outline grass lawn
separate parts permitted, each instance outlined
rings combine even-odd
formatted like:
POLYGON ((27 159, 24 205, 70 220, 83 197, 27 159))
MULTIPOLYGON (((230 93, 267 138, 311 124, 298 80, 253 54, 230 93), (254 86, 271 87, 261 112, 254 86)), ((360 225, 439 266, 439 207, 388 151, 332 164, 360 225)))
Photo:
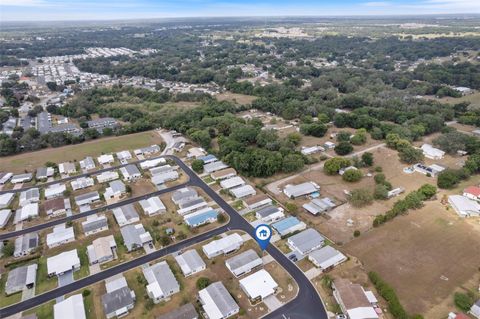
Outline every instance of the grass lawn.
POLYGON ((38 319, 49 319, 53 318, 53 307, 55 303, 55 301, 53 300, 49 302, 28 311, 24 312, 24 315, 35 314, 36 314, 38 319))
POLYGON ((79 161, 87 156, 97 156, 103 153, 108 153, 123 150, 132 150, 136 148, 162 143, 163 139, 154 131, 148 131, 139 133, 121 136, 117 136, 102 138, 84 143, 56 148, 50 148, 34 152, 5 157, 0 158, 0 165, 3 171, 19 172, 28 171, 32 171, 39 167, 44 165, 48 161, 59 163, 66 161, 71 161, 75 160, 79 161))
POLYGON ((38 261, 37 281, 36 284, 36 293, 37 295, 44 292, 51 290, 57 287, 58 283, 58 281, 57 277, 48 278, 47 261, 47 257, 43 256, 38 259, 38 261))
POLYGON ((78 255, 80 260, 81 266, 79 270, 74 272, 74 279, 77 280, 81 278, 85 277, 89 275, 89 262, 87 254, 87 248, 86 246, 82 246, 77 248, 78 255))
MULTIPOLYGON (((83 297, 85 310, 86 316, 87 319, 94 319, 96 318, 94 306, 94 299, 93 301, 94 296, 92 292, 88 295, 89 296, 83 297)), ((88 290, 90 289, 85 289, 88 290)))
POLYGON ((208 176, 207 176, 203 178, 203 181, 207 184, 213 183, 215 182, 212 177, 208 176))
POLYGON ((237 210, 243 210, 241 209, 245 208, 243 204, 243 201, 242 200, 239 200, 235 201, 233 204, 232 202, 232 207, 236 209, 237 210))

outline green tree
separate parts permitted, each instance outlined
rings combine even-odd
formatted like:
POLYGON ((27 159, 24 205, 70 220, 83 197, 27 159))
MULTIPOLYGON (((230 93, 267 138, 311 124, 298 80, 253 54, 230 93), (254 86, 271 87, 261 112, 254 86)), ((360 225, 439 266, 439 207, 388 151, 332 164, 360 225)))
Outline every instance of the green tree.
POLYGON ((334 157, 325 161, 324 166, 324 172, 329 175, 333 175, 338 174, 338 171, 342 168, 344 168, 350 166, 351 164, 350 160, 345 158, 339 157, 334 157))
POLYGON ((11 241, 8 241, 6 245, 3 246, 2 251, 3 255, 9 257, 13 255, 15 248, 14 242, 10 240, 11 241))
POLYGON ((451 189, 455 187, 460 181, 461 180, 460 175, 457 170, 450 169, 446 169, 440 173, 439 174, 437 178, 437 186, 442 189, 451 189))
POLYGON ((194 161, 193 159, 191 166, 193 170, 197 173, 202 173, 204 168, 204 162, 202 160, 196 159, 194 161))
POLYGON ((342 179, 347 182, 356 182, 360 180, 363 176, 363 174, 360 170, 356 169, 347 169, 342 176, 342 179))
POLYGON ((403 148, 399 153, 400 160, 406 163, 411 164, 417 163, 423 161, 423 154, 422 150, 416 149, 410 146, 403 148))
POLYGON ((362 161, 365 166, 370 167, 374 164, 374 158, 373 154, 369 152, 364 152, 361 157, 362 161))
POLYGON ((349 202, 355 207, 362 207, 371 204, 373 200, 373 194, 367 189, 364 188, 360 189, 356 189, 351 192, 351 197, 350 195, 349 202))
POLYGON ((469 311, 472 306, 474 302, 474 299, 470 296, 464 293, 456 292, 454 295, 454 302, 457 308, 465 312, 469 311))
POLYGON ((374 197, 376 199, 383 200, 388 198, 388 190, 386 186, 382 184, 378 184, 375 186, 374 197))
POLYGON ((202 148, 207 149, 209 149, 211 144, 211 138, 207 130, 197 130, 189 134, 193 141, 199 144, 202 148))
POLYGON ((297 171, 303 168, 304 164, 304 161, 302 156, 298 154, 289 154, 283 158, 282 169, 282 171, 288 173, 292 172, 297 171))
POLYGON ((348 142, 341 142, 337 145, 336 145, 334 149, 337 154, 340 155, 346 155, 352 152, 353 150, 353 146, 348 142))

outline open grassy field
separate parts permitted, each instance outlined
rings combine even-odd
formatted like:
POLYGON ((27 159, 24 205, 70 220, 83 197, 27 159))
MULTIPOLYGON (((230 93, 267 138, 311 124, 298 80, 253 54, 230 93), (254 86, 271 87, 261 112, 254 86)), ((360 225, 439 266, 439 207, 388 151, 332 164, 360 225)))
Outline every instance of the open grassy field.
POLYGON ((480 92, 475 92, 475 93, 463 96, 458 98, 449 97, 437 98, 432 96, 428 96, 424 98, 432 99, 445 103, 456 104, 464 102, 470 102, 470 108, 479 108, 480 106, 480 92))
POLYGON ((56 148, 50 148, 38 151, 0 158, 0 166, 2 171, 20 172, 29 171, 33 171, 37 168, 44 165, 48 161, 59 163, 66 161, 81 160, 87 156, 97 156, 103 153, 108 153, 123 150, 130 150, 163 142, 163 140, 157 132, 153 131, 148 131, 139 133, 115 137, 108 137, 86 142, 81 144, 67 146, 56 148))
MULTIPOLYGON (((366 269, 376 271, 389 283, 395 288, 401 301, 410 313, 426 314, 432 308, 447 299, 451 299, 451 293, 478 274, 480 250, 480 232, 467 222, 459 218, 452 210, 448 211, 437 201, 427 202, 423 208, 416 211, 412 211, 406 216, 401 216, 390 222, 361 236, 347 244, 344 248, 346 252, 359 258, 363 263, 366 269)), ((442 318, 448 316, 447 312, 426 317, 424 318, 442 318)))
POLYGON ((217 95, 216 94, 216 98, 221 101, 225 100, 235 102, 241 104, 249 104, 253 102, 257 97, 248 95, 232 93, 230 92, 225 92, 217 95))

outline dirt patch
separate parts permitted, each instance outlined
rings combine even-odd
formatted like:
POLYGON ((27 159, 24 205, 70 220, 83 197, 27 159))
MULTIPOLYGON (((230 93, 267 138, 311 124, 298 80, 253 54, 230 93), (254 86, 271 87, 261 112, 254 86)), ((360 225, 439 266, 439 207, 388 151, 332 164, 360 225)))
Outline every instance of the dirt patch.
POLYGON ((241 104, 251 104, 255 99, 256 101, 257 97, 248 95, 232 93, 230 92, 225 92, 220 94, 216 95, 216 98, 220 101, 225 101, 223 100, 234 102, 241 104))
POLYGON ((419 313, 424 314, 452 294, 455 289, 468 281, 478 273, 480 250, 480 233, 467 223, 452 213, 446 211, 439 201, 425 203, 424 207, 405 216, 401 216, 379 228, 374 230, 347 244, 344 248, 346 252, 359 258, 364 264, 366 269, 376 271, 389 283, 395 288, 401 301, 410 313, 419 313))

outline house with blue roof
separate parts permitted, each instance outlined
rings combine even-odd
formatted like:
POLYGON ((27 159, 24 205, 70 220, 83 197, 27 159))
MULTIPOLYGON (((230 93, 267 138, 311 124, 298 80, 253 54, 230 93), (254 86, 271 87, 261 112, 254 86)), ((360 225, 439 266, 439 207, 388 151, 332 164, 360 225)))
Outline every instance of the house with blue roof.
POLYGON ((306 228, 306 224, 297 218, 293 216, 291 216, 274 223, 271 225, 279 234, 282 237, 295 232, 303 230, 306 228))
POLYGON ((218 216, 218 212, 214 210, 210 210, 205 212, 199 213, 200 214, 195 213, 185 216, 185 223, 190 227, 195 228, 193 227, 198 227, 202 225, 216 221, 218 216))
POLYGON ((203 161, 204 165, 205 164, 211 163, 219 160, 212 154, 210 154, 203 156, 197 158, 202 161, 203 161))

